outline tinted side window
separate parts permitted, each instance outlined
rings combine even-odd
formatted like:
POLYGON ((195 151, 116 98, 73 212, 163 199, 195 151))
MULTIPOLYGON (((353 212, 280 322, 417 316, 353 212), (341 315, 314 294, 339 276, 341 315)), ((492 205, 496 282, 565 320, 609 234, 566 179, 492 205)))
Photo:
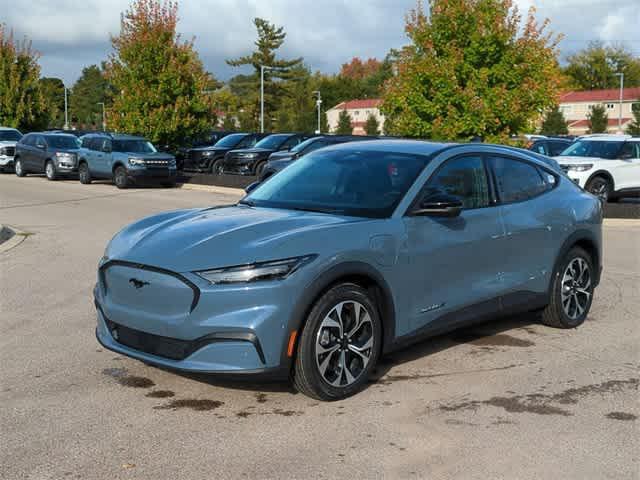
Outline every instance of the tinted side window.
POLYGON ((301 137, 299 137, 295 136, 287 140, 281 147, 281 149, 289 149, 301 142, 301 137))
POLYGON ((43 136, 39 135, 35 137, 35 146, 40 147, 46 147, 47 145, 43 136))
POLYGON ((626 142, 623 146, 619 154, 619 159, 628 159, 639 158, 638 153, 638 146, 640 146, 640 143, 630 142, 626 142))
POLYGON ((548 190, 548 186, 543 179, 536 167, 530 164, 512 159, 501 157, 491 157, 490 162, 494 171, 500 198, 503 203, 508 203, 522 201, 536 196, 548 190))
POLYGON ((533 147, 532 150, 536 152, 537 153, 544 155, 548 155, 549 154, 546 143, 541 141, 542 142, 536 142, 533 147))
POLYGON ((557 156, 559 155, 567 148, 568 144, 564 142, 550 142, 549 147, 549 154, 552 156, 557 156))
POLYGON ((29 146, 33 145, 33 140, 34 136, 29 134, 26 134, 20 141, 20 143, 29 146))
POLYGON ((251 135, 246 137, 234 148, 238 149, 247 148, 253 147, 257 142, 257 137, 251 135))
POLYGON ((488 206, 490 202, 487 178, 482 157, 466 156, 449 160, 428 180, 423 196, 423 201, 427 201, 430 197, 445 194, 457 196, 462 200, 463 208, 468 209, 479 208, 488 206))
POLYGON ((331 144, 325 140, 318 140, 313 142, 302 151, 306 154, 331 144))

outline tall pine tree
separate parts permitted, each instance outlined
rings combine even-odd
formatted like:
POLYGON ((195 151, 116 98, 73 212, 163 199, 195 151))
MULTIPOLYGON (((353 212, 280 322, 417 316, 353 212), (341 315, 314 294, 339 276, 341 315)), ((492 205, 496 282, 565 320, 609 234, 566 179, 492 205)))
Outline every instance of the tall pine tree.
POLYGON ((367 135, 375 136, 380 134, 379 125, 379 123, 375 115, 371 114, 370 113, 366 121, 365 126, 364 128, 367 135))
POLYGON ((352 134, 353 130, 352 124, 352 120, 349 114, 346 109, 340 112, 338 120, 338 124, 335 131, 336 134, 347 135, 352 134))
POLYGON ((634 118, 634 121, 628 125, 627 130, 627 134, 635 136, 640 136, 640 103, 632 104, 632 110, 634 118))
POLYGON ((236 67, 247 66, 253 67, 254 72, 251 76, 242 76, 241 87, 246 94, 243 128, 255 129, 259 126, 261 67, 270 67, 264 71, 264 95, 265 129, 270 131, 272 124, 272 119, 280 105, 282 99, 287 93, 285 81, 292 80, 296 73, 295 68, 302 64, 302 58, 287 60, 278 57, 277 52, 284 42, 286 35, 283 27, 279 27, 261 18, 255 18, 254 23, 257 30, 256 50, 252 53, 236 59, 227 60, 228 65, 236 67))
POLYGON ((562 112, 560 111, 558 106, 556 106, 549 111, 545 117, 541 127, 540 133, 543 135, 564 135, 568 134, 568 130, 567 123, 562 112))

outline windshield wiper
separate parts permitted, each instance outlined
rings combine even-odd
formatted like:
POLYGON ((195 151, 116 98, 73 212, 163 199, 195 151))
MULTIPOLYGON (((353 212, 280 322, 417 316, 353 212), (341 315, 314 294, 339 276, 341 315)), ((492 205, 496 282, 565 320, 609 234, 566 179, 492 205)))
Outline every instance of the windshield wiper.
POLYGON ((250 200, 243 199, 238 202, 238 205, 245 205, 251 207, 255 207, 255 202, 254 202, 250 200))
POLYGON ((344 210, 337 209, 333 208, 313 207, 300 207, 288 206, 283 208, 292 210, 301 211, 330 214, 343 214, 344 210))

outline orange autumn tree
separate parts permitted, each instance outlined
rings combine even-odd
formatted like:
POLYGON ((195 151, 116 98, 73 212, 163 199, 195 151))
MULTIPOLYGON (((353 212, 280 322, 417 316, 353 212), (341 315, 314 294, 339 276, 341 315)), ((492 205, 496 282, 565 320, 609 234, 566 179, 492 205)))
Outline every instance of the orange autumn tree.
POLYGON ((430 0, 429 5, 430 15, 426 14, 420 4, 408 14, 405 30, 412 44, 404 48, 397 63, 397 74, 386 83, 382 108, 386 116, 385 130, 390 134, 425 138, 455 140, 480 136, 489 140, 504 141, 511 134, 525 131, 544 111, 556 105, 560 80, 557 46, 560 37, 545 32, 548 20, 539 25, 535 20, 533 8, 529 11, 524 22, 511 0, 430 0))
POLYGON ((106 77, 114 92, 113 102, 109 111, 108 123, 110 128, 123 132, 140 134, 161 145, 177 146, 185 138, 196 138, 212 126, 213 120, 206 92, 213 79, 204 69, 191 41, 182 41, 176 31, 178 7, 176 3, 156 0, 134 0, 130 8, 122 15, 120 35, 111 38, 114 51, 106 65, 106 77))

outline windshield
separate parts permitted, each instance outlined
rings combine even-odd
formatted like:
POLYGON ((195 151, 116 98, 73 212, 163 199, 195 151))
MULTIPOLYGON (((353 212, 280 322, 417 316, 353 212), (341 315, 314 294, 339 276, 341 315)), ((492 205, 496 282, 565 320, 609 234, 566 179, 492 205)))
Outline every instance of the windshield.
POLYGON ((157 151, 153 145, 149 142, 145 140, 114 140, 112 146, 112 150, 116 152, 139 153, 154 153, 157 151))
POLYGON ((65 135, 59 135, 55 136, 47 136, 46 141, 50 148, 61 149, 76 149, 80 148, 80 143, 76 137, 65 135))
POLYGON ((624 142, 620 141, 606 141, 584 140, 579 140, 574 143, 564 150, 561 154, 563 156, 594 157, 606 159, 613 159, 617 158, 619 152, 624 142))
POLYGON ((293 153, 298 153, 303 151, 304 150, 313 143, 320 140, 322 138, 320 137, 313 137, 302 142, 297 145, 290 150, 293 153))
POLYGON ((0 141, 13 141, 17 142, 21 139, 22 135, 19 131, 15 130, 0 130, 0 141))
POLYGON ((263 139, 255 144, 255 148, 273 149, 274 150, 278 149, 285 141, 291 137, 291 135, 283 134, 278 134, 274 135, 271 135, 263 139))
POLYGON ((343 150, 333 151, 319 150, 304 157, 258 187, 240 203, 266 207, 313 211, 358 216, 381 218, 390 216, 428 161, 428 157, 386 152, 343 150))
POLYGON ((247 136, 246 134, 231 134, 224 137, 217 142, 216 142, 214 146, 219 147, 235 147, 241 140, 247 136))

